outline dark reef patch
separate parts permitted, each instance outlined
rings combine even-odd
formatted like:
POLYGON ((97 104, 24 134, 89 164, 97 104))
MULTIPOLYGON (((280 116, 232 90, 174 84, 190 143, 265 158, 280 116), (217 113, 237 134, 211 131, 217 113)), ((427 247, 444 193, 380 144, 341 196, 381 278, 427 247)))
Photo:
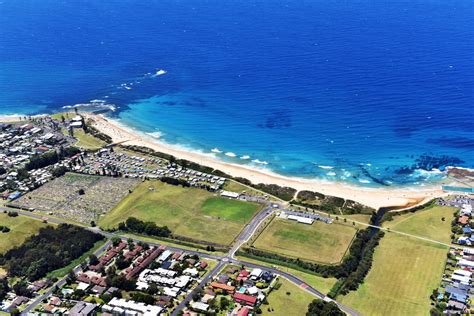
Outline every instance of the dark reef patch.
POLYGON ((465 137, 442 137, 440 138, 433 138, 427 139, 427 143, 440 145, 444 147, 454 148, 465 149, 469 149, 474 150, 474 139, 469 138, 465 137))

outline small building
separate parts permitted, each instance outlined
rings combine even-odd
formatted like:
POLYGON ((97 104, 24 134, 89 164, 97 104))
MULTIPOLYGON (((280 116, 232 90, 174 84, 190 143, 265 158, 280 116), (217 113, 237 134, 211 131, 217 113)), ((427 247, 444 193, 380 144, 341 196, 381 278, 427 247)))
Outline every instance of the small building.
POLYGON ((229 191, 222 190, 220 194, 223 197, 235 199, 238 199, 240 197, 240 193, 233 192, 229 191))
POLYGON ((249 295, 243 294, 238 292, 233 295, 234 301, 243 305, 253 306, 256 304, 257 300, 257 298, 249 295))
POLYGON ((207 312, 209 305, 205 303, 201 302, 191 302, 190 305, 191 308, 196 311, 201 312, 207 312))
POLYGON ((309 218, 300 216, 293 215, 289 215, 288 218, 289 220, 293 220, 299 222, 297 223, 301 223, 311 225, 314 223, 314 219, 313 218, 309 218))
POLYGON ((86 316, 93 315, 95 310, 96 310, 97 306, 98 305, 94 304, 83 302, 78 302, 69 312, 69 316, 86 316))
POLYGON ((224 291, 225 291, 230 294, 234 293, 235 289, 235 287, 230 285, 225 284, 217 282, 211 282, 211 287, 214 289, 220 289, 224 291))

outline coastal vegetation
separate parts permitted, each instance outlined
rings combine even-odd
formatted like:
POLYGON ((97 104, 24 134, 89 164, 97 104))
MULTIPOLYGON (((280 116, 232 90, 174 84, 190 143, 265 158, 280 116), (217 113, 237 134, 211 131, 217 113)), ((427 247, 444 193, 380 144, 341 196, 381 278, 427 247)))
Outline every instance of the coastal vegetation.
POLYGON ((307 225, 279 218, 275 218, 258 237, 252 245, 252 247, 266 251, 280 254, 288 257, 315 262, 331 264, 340 262, 350 245, 358 229, 348 225, 336 224, 327 224, 316 220, 312 225, 307 225))
POLYGON ((106 229, 116 228, 125 218, 134 217, 142 221, 155 223, 159 226, 167 226, 173 233, 173 237, 180 236, 185 237, 186 241, 201 241, 223 245, 229 245, 248 222, 261 207, 259 204, 222 198, 208 191, 196 188, 170 185, 159 181, 145 181, 140 184, 114 208, 99 221, 99 225, 106 229))
POLYGON ((9 276, 16 277, 25 277, 32 282, 45 276, 49 272, 65 266, 88 250, 93 247, 96 242, 103 239, 103 236, 83 229, 79 227, 66 224, 62 224, 57 227, 48 226, 40 229, 38 234, 30 237, 20 246, 9 250, 4 254, 0 256, 0 264, 6 268, 9 276))
POLYGON ((47 226, 48 225, 39 220, 32 219, 24 216, 20 216, 12 217, 5 213, 0 213, 0 223, 4 226, 8 227, 11 231, 6 234, 0 234, 0 255, 11 249, 20 245, 29 237, 38 233, 39 230, 47 226))
MULTIPOLYGON (((448 247, 438 244, 399 234, 393 232, 387 234, 381 241, 375 252, 372 267, 363 284, 354 292, 340 298, 342 302, 354 308, 365 315, 413 315, 426 314, 430 308, 430 297, 432 289, 438 287, 445 263, 448 247)), ((386 222, 383 226, 392 230, 432 239, 442 242, 450 243, 452 208, 448 207, 430 205, 413 213, 409 212, 398 216, 394 216, 392 221, 386 222)))
POLYGON ((375 212, 375 210, 352 200, 345 199, 337 197, 325 195, 320 193, 311 191, 304 190, 299 192, 295 199, 291 202, 304 207, 320 210, 332 214, 352 215, 353 214, 363 214, 370 215, 375 212))

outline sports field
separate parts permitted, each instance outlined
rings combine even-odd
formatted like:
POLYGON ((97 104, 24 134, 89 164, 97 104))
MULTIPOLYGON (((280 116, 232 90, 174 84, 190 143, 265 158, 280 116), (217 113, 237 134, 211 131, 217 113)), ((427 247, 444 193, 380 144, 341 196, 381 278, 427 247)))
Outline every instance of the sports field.
POLYGON ((40 228, 48 226, 46 224, 39 220, 32 219, 25 216, 10 217, 6 214, 0 213, 0 226, 6 226, 10 228, 10 232, 6 233, 0 233, 0 255, 11 249, 22 244, 28 237, 33 235, 37 233, 40 228))
POLYGON ((279 218, 275 218, 254 242, 253 246, 262 250, 279 253, 286 256, 324 263, 337 263, 342 259, 357 231, 356 228, 346 225, 334 223, 332 224, 326 224, 316 220, 312 225, 303 224, 288 220, 279 218))
POLYGON ((282 283, 279 289, 272 291, 268 297, 268 305, 261 305, 262 313, 264 315, 274 315, 278 316, 297 315, 305 315, 308 309, 308 305, 316 298, 308 292, 283 278, 279 278, 278 282, 282 283))
POLYGON ((226 245, 231 243, 245 225, 262 206, 258 204, 222 198, 214 194, 204 190, 193 188, 186 188, 165 184, 159 181, 147 181, 140 184, 111 211, 98 222, 100 226, 106 228, 116 227, 121 222, 130 217, 135 217, 145 221, 155 221, 159 226, 166 225, 172 230, 173 234, 226 245))
MULTIPOLYGON (((444 268, 448 247, 397 234, 392 232, 386 234, 375 251, 373 265, 365 281, 356 292, 352 292, 344 297, 339 297, 342 303, 352 307, 364 315, 428 315, 430 308, 430 295, 433 289, 439 285, 444 268)), ((449 241, 451 216, 454 208, 434 207, 429 209, 404 215, 386 224, 393 230, 406 232, 441 241, 449 241), (442 217, 446 217, 444 222, 442 217)))

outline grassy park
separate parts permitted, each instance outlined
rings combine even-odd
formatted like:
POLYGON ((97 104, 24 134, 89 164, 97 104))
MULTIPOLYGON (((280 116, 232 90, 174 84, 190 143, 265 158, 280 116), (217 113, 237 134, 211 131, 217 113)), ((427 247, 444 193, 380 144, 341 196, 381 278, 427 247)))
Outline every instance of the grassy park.
POLYGON ((272 252, 276 252, 282 255, 316 262, 327 263, 337 263, 342 259, 356 233, 357 229, 348 225, 344 225, 335 223, 331 224, 326 224, 317 220, 311 225, 302 224, 292 221, 279 218, 275 218, 260 235, 252 245, 259 249, 272 252))
POLYGON ((388 227, 393 230, 435 240, 446 243, 450 243, 450 234, 445 232, 450 229, 450 223, 456 208, 444 206, 439 206, 435 205, 414 213, 410 213, 394 217, 392 221, 386 223, 385 227, 388 227))
POLYGON ((116 227, 121 222, 130 217, 135 217, 144 221, 151 221, 160 226, 165 225, 169 227, 175 235, 179 235, 200 240, 213 242, 225 245, 230 244, 245 225, 262 206, 258 204, 222 198, 205 190, 194 188, 186 188, 170 185, 157 181, 146 181, 139 185, 110 212, 98 222, 100 226, 106 228, 116 227))
POLYGON ((6 226, 10 228, 10 232, 6 233, 0 233, 0 255, 11 249, 22 244, 28 237, 34 235, 38 232, 40 228, 48 226, 46 224, 39 220, 32 219, 25 216, 10 217, 4 213, 0 213, 0 223, 2 226, 6 226))
MULTIPOLYGON (((430 295, 433 289, 439 285, 444 268, 448 247, 434 243, 398 234, 392 232, 386 234, 375 251, 373 265, 365 281, 356 292, 352 292, 346 296, 340 298, 343 303, 348 305, 365 315, 415 315, 428 314, 430 307, 430 295)), ((399 216, 384 226, 395 230, 445 242, 449 242, 450 230, 450 221, 454 209, 450 208, 434 206, 424 210, 399 216)))
POLYGON ((76 146, 86 150, 96 150, 102 148, 106 143, 100 139, 90 134, 85 133, 82 129, 75 129, 74 132, 74 137, 78 140, 76 144, 75 143, 76 146))
POLYGON ((305 315, 308 309, 308 305, 316 298, 308 292, 284 279, 280 278, 277 282, 281 283, 280 288, 273 290, 268 297, 268 305, 261 305, 262 315, 284 316, 289 315, 289 311, 291 311, 291 315, 305 315))

